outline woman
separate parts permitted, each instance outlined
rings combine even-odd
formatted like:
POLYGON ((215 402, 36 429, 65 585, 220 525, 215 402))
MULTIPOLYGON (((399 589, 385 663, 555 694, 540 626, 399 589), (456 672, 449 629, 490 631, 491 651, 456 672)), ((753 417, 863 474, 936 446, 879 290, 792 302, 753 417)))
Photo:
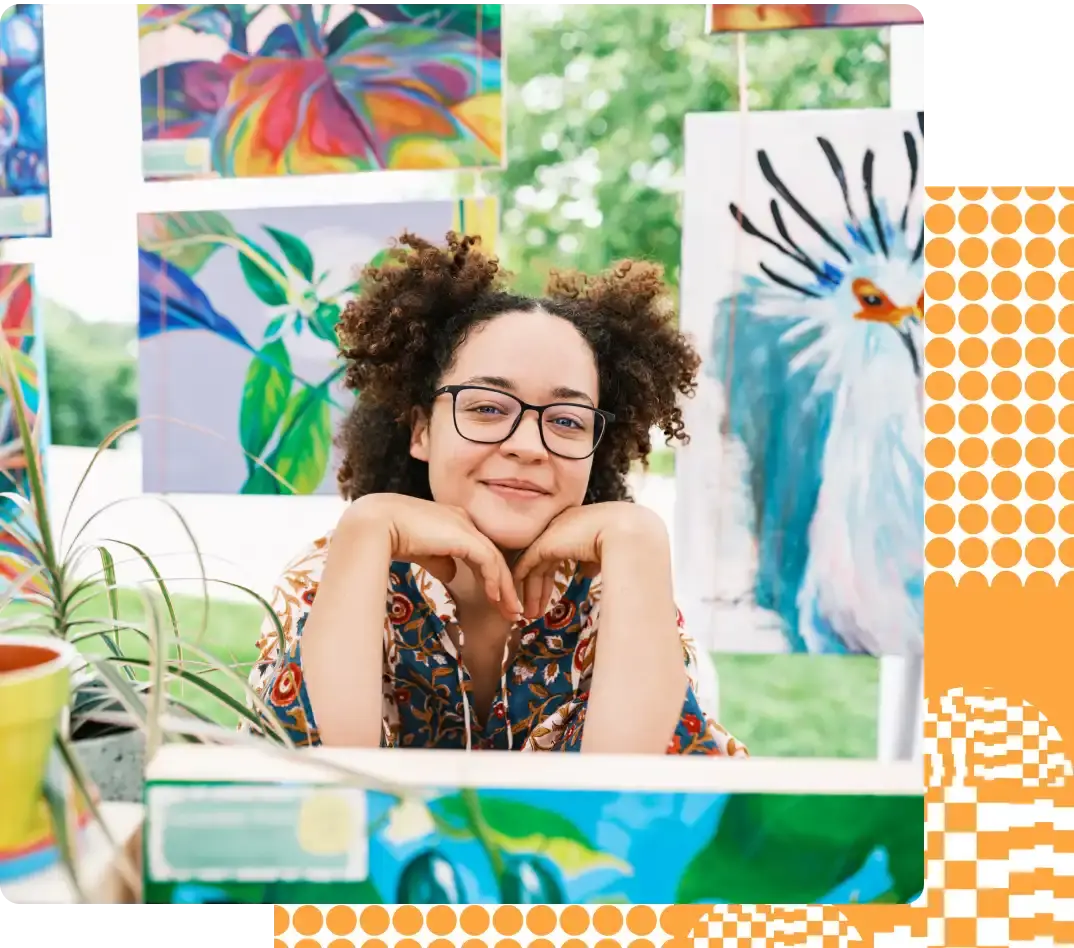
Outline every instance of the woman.
POLYGON ((281 656, 274 624, 266 624, 251 682, 298 744, 639 753, 696 753, 745 756, 747 751, 704 713, 695 693, 696 654, 673 601, 669 539, 658 516, 630 502, 626 479, 631 463, 649 454, 651 427, 686 441, 677 396, 693 394, 699 358, 674 326, 659 268, 627 261, 602 277, 557 276, 544 300, 527 299, 507 292, 496 260, 481 253, 478 240, 449 234, 445 248, 405 234, 389 265, 365 271, 361 295, 349 304, 338 326, 349 386, 361 394, 340 435, 342 494, 351 502, 333 532, 294 561, 278 585, 275 601, 286 642, 281 656))

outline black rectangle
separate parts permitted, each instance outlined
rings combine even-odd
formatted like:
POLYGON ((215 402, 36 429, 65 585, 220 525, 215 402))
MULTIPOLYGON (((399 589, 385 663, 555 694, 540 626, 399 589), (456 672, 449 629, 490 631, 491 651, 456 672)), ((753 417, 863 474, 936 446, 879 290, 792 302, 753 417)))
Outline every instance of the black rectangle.
POLYGON ((1045 129, 993 130, 944 128, 929 109, 929 150, 928 169, 929 185, 1074 185, 1074 132, 1070 129, 1045 129))

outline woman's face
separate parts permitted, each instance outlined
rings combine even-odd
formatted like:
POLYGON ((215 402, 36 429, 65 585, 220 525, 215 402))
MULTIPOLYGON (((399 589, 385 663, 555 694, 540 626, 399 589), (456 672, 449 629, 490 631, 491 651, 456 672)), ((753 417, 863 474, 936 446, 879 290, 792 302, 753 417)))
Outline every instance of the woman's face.
MULTIPOLYGON (((460 436, 453 419, 453 396, 444 394, 436 399, 430 417, 419 416, 412 431, 411 456, 428 463, 431 492, 437 502, 465 509, 479 530, 503 551, 519 551, 529 546, 559 513, 584 501, 593 459, 567 459, 549 451, 543 442, 536 413, 526 412, 511 437, 499 444, 475 443, 460 436)), ((578 331, 567 321, 540 311, 510 311, 474 328, 456 352, 454 362, 438 385, 476 385, 509 393, 532 405, 568 402, 597 407, 598 373, 593 353, 578 331)), ((489 392, 459 395, 457 411, 462 428, 481 437, 504 423, 506 401, 489 392)), ((544 423, 555 426, 548 437, 577 437, 583 413, 569 411, 544 423)))

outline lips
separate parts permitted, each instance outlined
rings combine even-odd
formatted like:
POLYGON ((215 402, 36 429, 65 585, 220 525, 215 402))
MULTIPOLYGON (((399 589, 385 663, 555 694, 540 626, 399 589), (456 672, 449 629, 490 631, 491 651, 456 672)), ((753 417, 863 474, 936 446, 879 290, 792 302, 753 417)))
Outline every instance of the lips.
POLYGON ((533 499, 549 495, 548 491, 531 482, 513 479, 486 480, 482 482, 488 489, 502 496, 533 499))

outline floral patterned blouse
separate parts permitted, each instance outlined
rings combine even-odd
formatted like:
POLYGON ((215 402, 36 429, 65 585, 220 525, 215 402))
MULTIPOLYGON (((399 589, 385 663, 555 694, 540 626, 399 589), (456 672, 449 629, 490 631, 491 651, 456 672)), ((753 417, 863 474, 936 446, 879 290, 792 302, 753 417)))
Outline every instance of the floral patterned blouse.
MULTIPOLYGON (((586 578, 574 564, 567 564, 555 577, 555 591, 548 611, 539 619, 518 624, 521 646, 512 662, 505 650, 500 690, 482 727, 473 714, 469 674, 447 630, 456 625, 455 604, 444 585, 419 566, 397 562, 391 566, 384 632, 383 717, 382 747, 579 751, 597 642, 601 594, 600 578, 586 578)), ((302 676, 302 632, 317 590, 331 539, 331 534, 318 540, 289 566, 275 587, 272 604, 282 626, 286 645, 281 655, 275 625, 266 619, 250 683, 298 746, 320 744, 317 727, 302 676)), ((709 716, 698 701, 697 648, 686 632, 679 612, 679 632, 690 685, 668 753, 746 757, 748 751, 709 716)), ((644 688, 644 677, 639 673, 638 688, 644 688)))

